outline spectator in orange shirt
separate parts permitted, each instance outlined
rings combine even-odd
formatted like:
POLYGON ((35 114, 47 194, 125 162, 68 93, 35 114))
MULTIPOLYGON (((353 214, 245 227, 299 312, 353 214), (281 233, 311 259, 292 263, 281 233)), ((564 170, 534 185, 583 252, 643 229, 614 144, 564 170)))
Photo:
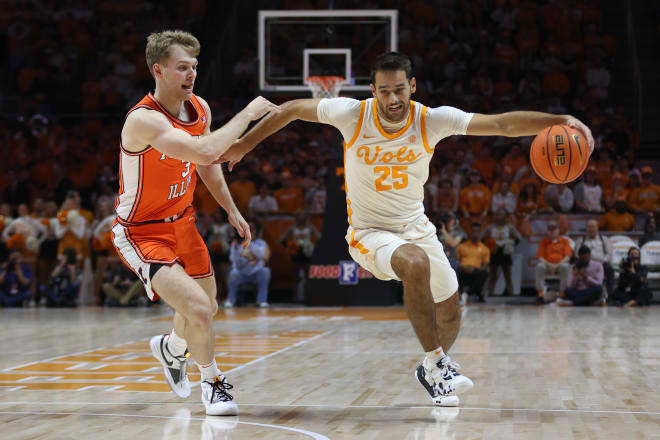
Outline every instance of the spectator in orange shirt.
POLYGON ((518 199, 516 212, 520 215, 527 217, 547 208, 542 197, 539 193, 537 186, 530 182, 527 182, 524 186, 518 199))
POLYGON ((635 224, 635 219, 627 210, 626 200, 624 196, 619 196, 615 202, 614 209, 609 211, 602 216, 599 222, 599 228, 604 231, 631 231, 635 224))
POLYGON ((653 169, 649 166, 644 166, 642 169, 642 183, 640 187, 631 191, 629 202, 630 207, 633 211, 642 212, 660 212, 660 187, 653 182, 653 169))
POLYGON ((488 277, 488 272, 487 268, 490 261, 490 251, 481 240, 481 225, 477 222, 472 222, 470 229, 469 240, 464 241, 457 247, 457 258, 459 263, 459 267, 457 272, 459 284, 461 291, 469 290, 471 294, 477 295, 479 302, 484 302, 483 287, 488 277))
POLYGON ((499 178, 497 178, 493 184, 492 191, 493 194, 499 192, 500 184, 505 181, 508 183, 509 189, 516 197, 520 194, 518 183, 513 181, 514 174, 513 169, 508 166, 502 166, 501 169, 499 178))
POLYGON ((238 169, 238 178, 229 185, 230 192, 239 211, 243 213, 247 211, 251 197, 256 194, 256 188, 255 183, 248 179, 249 172, 247 168, 243 166, 238 169))
POLYGON ((559 296, 563 296, 563 294, 567 284, 570 267, 569 263, 572 252, 570 244, 566 238, 559 236, 558 224, 554 221, 549 221, 547 227, 547 237, 542 240, 539 244, 537 254, 538 262, 535 270, 536 280, 536 286, 538 294, 537 300, 537 304, 543 304, 546 300, 546 298, 550 300, 556 298, 557 294, 544 296, 544 281, 546 276, 551 275, 558 275, 560 279, 560 289, 559 296))
POLYGON ((488 213, 491 203, 491 193, 487 186, 480 183, 480 175, 479 171, 473 170, 470 179, 470 184, 461 190, 460 197, 460 207, 465 219, 475 216, 480 216, 485 217, 488 213))
POLYGON ((436 197, 436 206, 437 210, 441 213, 451 212, 455 212, 458 207, 456 192, 453 187, 451 180, 447 179, 440 180, 440 183, 436 197))
POLYGON ((610 158, 610 150, 606 149, 599 150, 598 158, 595 162, 594 165, 596 169, 599 181, 604 182, 604 187, 606 182, 608 182, 612 173, 612 168, 613 162, 610 158))
POLYGON ((625 186, 625 180, 624 175, 619 172, 614 172, 611 176, 611 185, 606 186, 603 190, 603 202, 606 210, 613 210, 617 199, 621 198, 625 201, 627 200, 629 193, 628 189, 625 186))
POLYGON ((274 196, 277 202, 280 213, 293 213, 302 209, 303 205, 303 194, 301 189, 294 186, 293 176, 287 169, 280 174, 280 180, 282 184, 282 188, 275 191, 274 196))
POLYGON ((497 162, 492 158, 490 149, 487 145, 482 147, 478 157, 473 163, 472 167, 476 170, 479 171, 483 179, 487 183, 492 183, 494 175, 497 162))
POLYGON ((502 161, 502 165, 505 167, 508 167, 512 170, 513 174, 526 165, 526 161, 525 157, 522 153, 521 146, 517 143, 513 143, 511 146, 509 151, 502 161))

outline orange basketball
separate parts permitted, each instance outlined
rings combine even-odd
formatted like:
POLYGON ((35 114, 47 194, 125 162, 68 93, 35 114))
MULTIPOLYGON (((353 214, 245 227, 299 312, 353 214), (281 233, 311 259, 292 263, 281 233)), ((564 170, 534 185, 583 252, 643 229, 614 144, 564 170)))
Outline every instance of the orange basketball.
POLYGON ((548 182, 557 184, 568 183, 578 178, 585 170, 589 161, 589 147, 584 137, 577 129, 564 125, 555 125, 541 131, 533 140, 530 151, 530 161, 533 169, 540 178, 548 182))

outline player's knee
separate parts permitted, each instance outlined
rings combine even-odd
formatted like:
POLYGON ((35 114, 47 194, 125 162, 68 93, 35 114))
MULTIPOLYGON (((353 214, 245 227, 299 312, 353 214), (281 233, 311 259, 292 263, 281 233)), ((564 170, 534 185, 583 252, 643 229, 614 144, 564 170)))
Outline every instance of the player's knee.
POLYGON ((413 280, 418 279, 423 279, 425 274, 429 273, 430 267, 429 259, 427 255, 420 247, 413 245, 404 245, 398 250, 393 257, 393 266, 396 266, 395 270, 399 276, 403 279, 413 280))
POLYGON ((213 301, 215 304, 215 311, 214 311, 212 302, 207 296, 196 298, 191 307, 188 320, 192 326, 205 329, 210 326, 217 310, 217 302, 213 301))

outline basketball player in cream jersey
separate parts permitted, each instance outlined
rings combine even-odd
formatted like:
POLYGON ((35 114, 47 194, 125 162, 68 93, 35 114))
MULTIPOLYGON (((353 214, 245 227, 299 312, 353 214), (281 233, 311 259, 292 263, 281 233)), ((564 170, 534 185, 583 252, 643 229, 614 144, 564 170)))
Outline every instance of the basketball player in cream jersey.
POLYGON ((209 415, 236 415, 238 408, 228 390, 232 388, 218 369, 214 355, 215 343, 212 324, 218 306, 216 300, 216 284, 208 251, 195 226, 195 214, 191 204, 198 173, 216 200, 227 211, 229 221, 244 239, 244 247, 250 242, 249 227, 236 207, 229 192, 220 166, 212 163, 218 156, 228 149, 252 121, 271 111, 280 111, 278 107, 259 96, 223 127, 211 132, 211 113, 208 104, 192 92, 197 73, 197 57, 200 47, 198 40, 190 34, 182 31, 166 31, 149 35, 146 50, 147 63, 156 83, 155 91, 145 96, 127 114, 121 135, 119 177, 120 186, 116 203, 117 218, 112 228, 113 243, 122 261, 140 277, 150 298, 162 297, 175 311, 172 334, 154 336, 150 342, 151 351, 162 364, 167 381, 173 391, 180 397, 188 397, 191 391, 185 370, 188 350, 198 365, 201 373, 202 400, 209 415))
POLYGON ((423 213, 423 186, 429 174, 429 163, 437 143, 448 135, 532 136, 550 125, 565 124, 581 129, 593 150, 593 139, 588 128, 572 116, 530 112, 512 112, 496 115, 472 114, 450 107, 429 108, 409 99, 416 87, 409 59, 403 54, 391 52, 379 57, 372 68, 372 98, 362 101, 346 98, 292 100, 283 104, 281 113, 267 116, 219 158, 218 162, 229 161, 231 167, 266 137, 296 119, 331 124, 341 131, 344 139, 344 152, 347 207, 349 225, 346 238, 352 258, 381 280, 397 279, 403 282, 405 307, 414 330, 427 355, 415 371, 415 377, 422 384, 436 404, 443 406, 456 406, 459 402, 457 394, 473 388, 472 381, 458 372, 460 367, 446 354, 456 339, 460 325, 457 278, 436 235, 436 228, 423 213))

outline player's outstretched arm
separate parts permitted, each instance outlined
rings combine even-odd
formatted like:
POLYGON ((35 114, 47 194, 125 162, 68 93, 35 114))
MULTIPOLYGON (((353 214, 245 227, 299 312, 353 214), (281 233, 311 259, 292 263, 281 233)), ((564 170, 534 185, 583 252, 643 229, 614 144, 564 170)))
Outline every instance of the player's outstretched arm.
POLYGON ((225 125, 206 136, 198 137, 192 136, 186 132, 173 127, 167 118, 161 113, 146 109, 138 109, 130 113, 126 120, 122 133, 122 144, 129 152, 138 152, 150 145, 169 157, 203 165, 212 163, 233 144, 236 139, 243 133, 251 121, 259 119, 269 112, 276 113, 280 111, 280 107, 259 96, 249 104, 225 125))
POLYGON ((590 147, 590 151, 593 151, 594 145, 594 140, 590 130, 587 126, 576 118, 570 115, 557 115, 539 112, 527 111, 514 111, 495 115, 474 114, 467 128, 466 135, 487 136, 492 135, 514 137, 535 135, 544 129, 550 126, 563 124, 576 128, 582 132, 590 147))
POLYGON ((281 105, 281 111, 277 112, 273 112, 264 118, 235 143, 223 154, 217 158, 216 163, 229 162, 229 170, 231 171, 234 165, 240 161, 245 155, 253 149, 267 137, 284 127, 294 120, 302 120, 310 122, 319 122, 317 114, 317 109, 320 99, 299 99, 297 100, 288 101, 281 105))

